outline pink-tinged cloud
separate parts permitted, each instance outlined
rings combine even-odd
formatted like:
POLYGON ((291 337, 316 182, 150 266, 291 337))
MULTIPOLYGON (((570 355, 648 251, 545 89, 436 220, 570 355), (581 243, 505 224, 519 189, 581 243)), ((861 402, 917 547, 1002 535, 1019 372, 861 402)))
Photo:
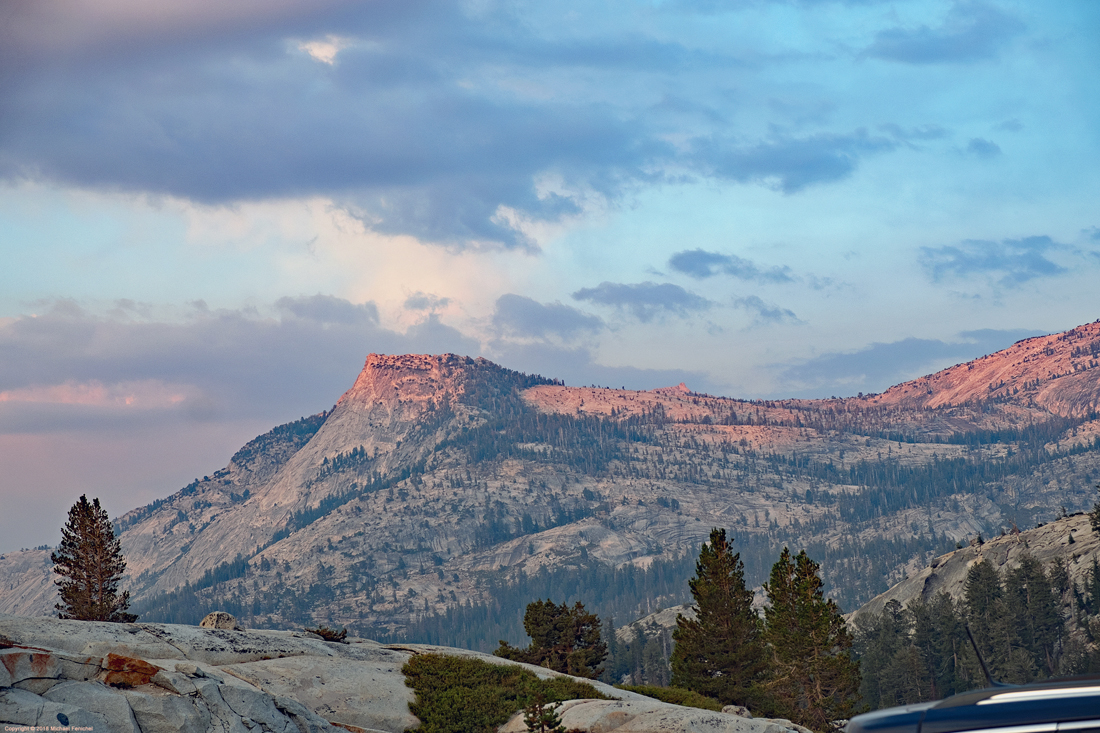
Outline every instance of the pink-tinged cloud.
POLYGON ((33 386, 0 391, 0 403, 19 403, 86 406, 143 409, 164 409, 179 406, 188 399, 198 397, 197 390, 192 387, 167 384, 158 380, 149 380, 108 384, 98 381, 77 382, 69 380, 61 384, 33 386))
POLYGON ((328 11, 353 4, 352 0, 235 0, 231 2, 217 2, 210 0, 37 0, 26 2, 16 0, 5 8, 0 41, 9 54, 26 57, 53 58, 80 54, 122 45, 131 47, 170 43, 192 43, 206 37, 223 37, 246 31, 252 32, 314 17, 323 17, 328 11))

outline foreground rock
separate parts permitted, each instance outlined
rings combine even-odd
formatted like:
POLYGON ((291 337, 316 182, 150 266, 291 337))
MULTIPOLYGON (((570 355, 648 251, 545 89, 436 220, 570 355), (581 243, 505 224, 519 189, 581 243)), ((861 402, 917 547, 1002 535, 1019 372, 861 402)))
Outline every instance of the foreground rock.
MULTIPOLYGON (((110 733, 219 733, 356 731, 398 733, 420 724, 407 708, 413 697, 400 668, 414 654, 439 653, 478 658, 496 664, 517 664, 468 650, 422 645, 386 646, 370 640, 349 638, 346 643, 326 642, 307 632, 217 629, 164 624, 115 624, 0 615, 0 723, 50 728, 75 727, 110 733)), ((571 701, 563 705, 567 727, 588 731, 728 731, 732 733, 782 733, 792 725, 670 705, 596 682, 595 687, 618 701, 571 701)), ((543 679, 561 675, 540 667, 520 664, 543 679)))
MULTIPOLYGON (((613 730, 617 733, 705 733, 811 733, 807 730, 784 720, 763 720, 726 713, 672 705, 646 698, 642 700, 574 700, 563 703, 557 711, 565 729, 608 733, 613 730)), ((524 733, 527 729, 521 711, 500 729, 500 733, 524 733)))

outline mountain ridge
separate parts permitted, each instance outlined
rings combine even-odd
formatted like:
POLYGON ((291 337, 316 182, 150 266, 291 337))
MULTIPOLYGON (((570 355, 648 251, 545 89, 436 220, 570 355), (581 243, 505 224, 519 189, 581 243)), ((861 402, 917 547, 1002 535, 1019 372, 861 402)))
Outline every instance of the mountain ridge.
MULTIPOLYGON (((230 606, 252 626, 342 622, 399 633, 468 605, 491 604, 524 573, 600 573, 599 566, 646 574, 682 569, 714 525, 727 526, 742 545, 750 574, 763 575, 784 543, 811 547, 822 562, 831 591, 848 604, 862 603, 906 572, 970 535, 1047 516, 1051 506, 1085 506, 1089 478, 1100 470, 1099 379, 1100 321, 1062 333, 1021 341, 1009 349, 908 382, 877 395, 825 400, 737 400, 694 393, 684 385, 647 391, 566 386, 554 380, 514 372, 480 358, 452 355, 369 355, 355 381, 330 410, 275 428, 241 447, 226 467, 118 520, 135 605, 168 622, 194 604, 230 606)), ((49 613, 49 567, 13 552, 0 561, 1 612, 49 613)), ((685 601, 686 586, 670 577, 654 585, 664 596, 630 601, 671 605, 685 601)), ((629 602, 605 600, 624 614, 629 602)))

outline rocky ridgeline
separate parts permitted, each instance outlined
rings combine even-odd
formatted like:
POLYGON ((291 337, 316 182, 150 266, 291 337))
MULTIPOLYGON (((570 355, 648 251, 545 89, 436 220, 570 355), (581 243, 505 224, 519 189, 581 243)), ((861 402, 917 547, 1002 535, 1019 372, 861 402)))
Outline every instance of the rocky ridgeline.
POLYGON ((1094 370, 1100 367, 1100 320, 1061 333, 1021 340, 1009 348, 891 388, 882 394, 867 399, 869 404, 912 408, 936 408, 991 400, 1012 402, 1023 408, 1041 408, 1053 414, 1065 416, 1086 416, 1100 408, 1100 383, 1094 370))
POLYGON ((958 600, 964 599, 967 573, 974 564, 988 560, 998 572, 1017 566, 1022 555, 1030 554, 1049 569, 1052 562, 1065 562, 1069 581, 1083 588, 1094 561, 1100 560, 1100 536, 1091 530, 1088 515, 1080 514, 1063 518, 1026 531, 1008 533, 979 543, 976 539, 968 546, 935 558, 927 566, 915 570, 906 579, 874 598, 851 615, 850 621, 856 621, 867 616, 881 613, 887 602, 895 600, 906 606, 915 601, 929 602, 941 591, 958 600))
MULTIPOLYGON (((1078 511, 1091 505, 1100 475, 1100 322, 1059 334, 1023 341, 1011 348, 866 397, 829 400, 747 401, 696 394, 684 386, 646 391, 567 386, 459 355, 370 355, 354 384, 331 410, 277 427, 243 446, 225 467, 117 520, 134 612, 149 620, 197 623, 200 609, 225 608, 251 627, 281 628, 313 624, 348 626, 361 636, 413 637, 488 648, 507 631, 470 627, 465 637, 423 626, 469 606, 511 604, 498 618, 516 620, 541 589, 501 599, 491 588, 510 588, 545 571, 567 587, 596 587, 604 597, 578 597, 596 611, 625 619, 687 599, 683 558, 694 556, 714 525, 736 535, 751 584, 763 582, 778 547, 816 547, 831 594, 847 609, 857 607, 961 540, 1052 519, 1059 506, 1078 511), (625 575, 645 567, 663 582, 642 592, 625 575), (623 574, 622 582, 601 580, 611 568, 623 574)), ((0 613, 49 615, 57 599, 47 550, 0 554, 0 613)))
MULTIPOLYGON (((311 733, 345 731, 401 733, 420 724, 407 707, 414 697, 400 669, 412 655, 431 652, 478 658, 496 664, 517 664, 544 678, 561 675, 549 670, 460 649, 422 645, 387 646, 365 639, 347 639, 346 643, 327 642, 308 632, 207 628, 167 624, 115 624, 0 615, 0 723, 51 730, 86 730, 115 733, 247 733, 252 732, 311 733)), ((561 710, 566 727, 587 731, 630 733, 682 733, 704 729, 718 733, 810 733, 788 721, 753 719, 743 709, 720 713, 668 704, 585 679, 614 700, 567 701, 561 710)), ((520 714, 501 729, 508 732, 525 730, 520 714)), ((221 618, 210 625, 234 626, 232 618, 221 618)))

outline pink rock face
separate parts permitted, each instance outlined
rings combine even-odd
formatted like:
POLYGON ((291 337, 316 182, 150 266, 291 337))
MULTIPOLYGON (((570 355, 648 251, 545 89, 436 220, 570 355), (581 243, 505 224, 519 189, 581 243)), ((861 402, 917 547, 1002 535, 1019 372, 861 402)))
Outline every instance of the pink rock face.
POLYGON ((453 354, 433 355, 390 355, 370 354, 353 386, 338 401, 338 406, 355 404, 366 407, 381 405, 394 409, 408 406, 408 411, 426 408, 429 403, 438 403, 463 391, 460 377, 464 371, 487 361, 453 354))
POLYGON ((871 404, 914 408, 939 407, 996 399, 1026 407, 1038 407, 1063 416, 1084 416, 1100 407, 1100 320, 1059 334, 1025 339, 1002 351, 942 370, 934 374, 895 386, 870 400, 871 404))

